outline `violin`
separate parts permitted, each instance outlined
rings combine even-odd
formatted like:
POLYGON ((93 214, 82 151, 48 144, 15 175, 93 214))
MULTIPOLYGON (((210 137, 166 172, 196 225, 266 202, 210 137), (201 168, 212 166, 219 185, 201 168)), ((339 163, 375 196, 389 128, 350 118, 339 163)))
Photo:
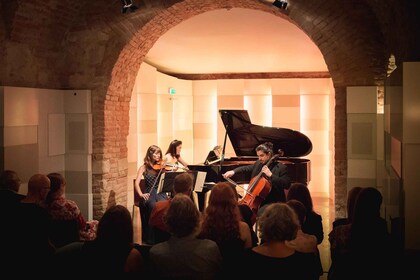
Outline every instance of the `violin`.
POLYGON ((182 166, 180 166, 176 164, 168 163, 162 160, 160 160, 160 161, 156 163, 152 166, 154 170, 158 170, 165 169, 166 171, 170 171, 174 170, 179 169, 187 170, 187 168, 182 166))

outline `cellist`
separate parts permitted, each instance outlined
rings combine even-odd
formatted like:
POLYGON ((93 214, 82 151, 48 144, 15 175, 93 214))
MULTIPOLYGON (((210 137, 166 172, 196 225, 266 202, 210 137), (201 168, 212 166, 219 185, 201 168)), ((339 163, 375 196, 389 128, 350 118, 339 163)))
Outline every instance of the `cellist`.
POLYGON ((223 174, 223 178, 229 178, 238 173, 251 173, 251 183, 253 179, 261 175, 271 185, 271 189, 266 197, 260 204, 257 216, 260 216, 266 205, 275 202, 285 202, 286 198, 284 190, 289 189, 291 181, 287 173, 287 166, 280 162, 274 161, 276 160, 270 161, 273 157, 278 155, 273 153, 273 145, 270 141, 256 146, 256 153, 259 159, 253 164, 238 167, 223 174), (268 162, 270 166, 266 166, 268 162))

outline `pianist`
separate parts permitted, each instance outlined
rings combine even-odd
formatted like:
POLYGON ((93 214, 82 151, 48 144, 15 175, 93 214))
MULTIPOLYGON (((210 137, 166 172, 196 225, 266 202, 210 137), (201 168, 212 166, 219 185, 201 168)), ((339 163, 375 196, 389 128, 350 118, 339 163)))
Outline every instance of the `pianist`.
POLYGON ((261 202, 258 212, 259 217, 267 205, 274 202, 285 202, 286 198, 284 190, 289 188, 291 184, 291 180, 287 173, 287 167, 283 163, 275 161, 271 162, 269 166, 266 165, 274 155, 273 150, 273 145, 270 141, 257 146, 256 151, 258 159, 254 164, 250 165, 240 166, 223 174, 223 178, 229 178, 238 173, 242 173, 244 172, 251 173, 251 180, 262 172, 262 174, 271 184, 271 190, 263 202, 261 202))

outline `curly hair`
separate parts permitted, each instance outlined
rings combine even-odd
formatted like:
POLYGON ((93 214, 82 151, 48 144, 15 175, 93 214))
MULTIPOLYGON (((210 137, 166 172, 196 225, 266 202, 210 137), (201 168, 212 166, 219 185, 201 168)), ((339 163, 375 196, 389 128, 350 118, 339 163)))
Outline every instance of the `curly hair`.
POLYGON ((265 142, 265 143, 258 145, 255 150, 257 151, 261 151, 266 154, 271 154, 272 156, 273 152, 273 143, 269 142, 265 142))
POLYGON ((199 237, 210 239, 218 243, 240 237, 239 224, 241 217, 240 211, 238 206, 237 195, 228 182, 219 182, 212 188, 209 199, 209 202, 203 216, 202 230, 199 237))

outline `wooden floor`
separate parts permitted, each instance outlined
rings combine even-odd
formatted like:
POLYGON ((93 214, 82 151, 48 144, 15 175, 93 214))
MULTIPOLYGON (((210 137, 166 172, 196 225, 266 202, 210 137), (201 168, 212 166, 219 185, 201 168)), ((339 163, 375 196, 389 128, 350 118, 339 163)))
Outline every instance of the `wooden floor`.
POLYGON ((335 219, 334 210, 334 206, 332 202, 329 198, 314 197, 313 199, 314 209, 317 213, 321 215, 322 217, 324 236, 323 242, 319 246, 319 248, 324 274, 319 280, 327 280, 327 273, 331 263, 330 252, 330 244, 328 240, 328 235, 332 228, 332 223, 335 219))
MULTIPOLYGON (((319 249, 324 272, 324 275, 319 280, 327 280, 327 272, 329 268, 331 263, 330 256, 330 248, 328 238, 328 234, 331 230, 333 221, 335 217, 334 214, 334 206, 332 202, 329 198, 315 197, 313 199, 314 206, 314 210, 322 216, 324 234, 324 238, 323 242, 319 245, 319 249)), ((134 228, 134 242, 141 244, 141 226, 139 208, 134 206, 133 224, 134 228)))

